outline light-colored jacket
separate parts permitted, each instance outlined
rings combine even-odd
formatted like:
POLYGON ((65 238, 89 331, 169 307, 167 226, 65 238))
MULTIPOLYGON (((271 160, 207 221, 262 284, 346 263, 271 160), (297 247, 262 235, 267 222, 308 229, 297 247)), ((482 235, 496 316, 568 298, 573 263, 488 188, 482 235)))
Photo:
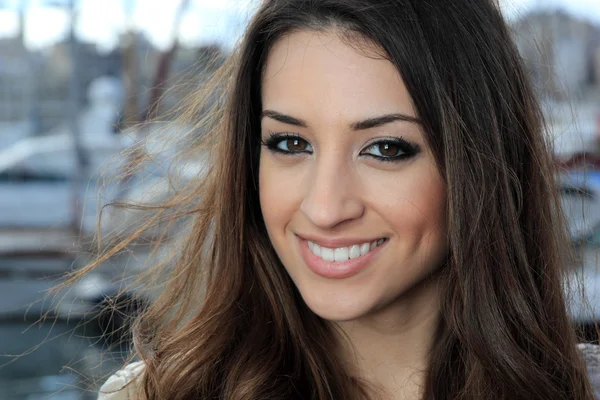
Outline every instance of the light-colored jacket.
MULTIPOLYGON (((135 379, 143 372, 144 367, 142 362, 136 362, 130 364, 110 377, 102 387, 99 394, 98 400, 135 400, 135 393, 139 383, 139 379, 135 379)), ((600 346, 587 344, 580 344, 578 347, 584 356, 591 382, 595 390, 595 399, 600 400, 600 346)))
POLYGON ((139 377, 143 371, 145 365, 141 362, 135 362, 130 364, 110 377, 102 386, 99 392, 98 400, 134 400, 136 391, 139 384, 139 377))

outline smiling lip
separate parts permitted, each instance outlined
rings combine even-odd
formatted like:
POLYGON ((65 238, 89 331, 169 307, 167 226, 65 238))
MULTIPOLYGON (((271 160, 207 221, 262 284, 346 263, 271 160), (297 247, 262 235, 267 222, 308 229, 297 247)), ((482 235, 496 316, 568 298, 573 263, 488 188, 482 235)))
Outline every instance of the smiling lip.
POLYGON ((381 248, 385 246, 386 242, 362 256, 342 262, 326 261, 316 255, 309 249, 307 240, 298 236, 299 243, 302 256, 308 268, 314 273, 322 277, 332 279, 341 279, 350 277, 357 274, 369 266, 374 257, 380 252, 381 248))

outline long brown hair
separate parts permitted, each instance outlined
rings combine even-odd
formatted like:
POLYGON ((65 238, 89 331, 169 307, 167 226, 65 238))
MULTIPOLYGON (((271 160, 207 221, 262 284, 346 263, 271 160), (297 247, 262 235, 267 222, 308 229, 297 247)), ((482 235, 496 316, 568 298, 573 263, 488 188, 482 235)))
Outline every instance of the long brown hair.
MULTIPOLYGON (((366 384, 351 376, 340 359, 333 329, 306 307, 270 244, 260 210, 257 180, 260 143, 261 79, 267 54, 276 41, 296 30, 333 30, 358 47, 361 39, 376 44, 399 71, 410 94, 447 189, 450 252, 443 270, 442 313, 424 384, 425 399, 528 399, 592 399, 592 393, 565 308, 562 280, 565 263, 565 236, 548 147, 543 134, 541 113, 511 37, 496 4, 491 0, 271 0, 263 5, 252 20, 241 43, 209 90, 224 87, 225 98, 214 103, 208 117, 196 122, 204 136, 193 148, 210 155, 207 174, 171 199, 150 222, 162 223, 174 208, 194 220, 177 260, 168 269, 162 294, 135 323, 135 349, 146 365, 139 396, 146 399, 368 399, 366 384)), ((199 94, 187 108, 184 118, 192 121, 204 107, 199 94)), ((141 233, 142 229, 104 256, 118 252, 141 233)))

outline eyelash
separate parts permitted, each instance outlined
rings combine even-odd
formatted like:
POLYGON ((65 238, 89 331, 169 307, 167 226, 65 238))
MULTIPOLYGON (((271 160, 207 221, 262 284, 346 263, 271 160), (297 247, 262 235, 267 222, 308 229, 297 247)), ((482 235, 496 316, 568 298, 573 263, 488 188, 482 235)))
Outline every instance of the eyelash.
MULTIPOLYGON (((387 137, 383 138, 379 138, 371 142, 361 151, 361 155, 370 157, 382 162, 399 162, 413 157, 420 152, 420 146, 416 144, 407 141, 400 137, 387 137), (364 151, 375 146, 389 144, 398 147, 402 154, 395 156, 378 156, 370 154, 363 154, 364 151)), ((291 139, 298 139, 305 142, 312 147, 308 141, 298 134, 285 132, 279 133, 269 132, 269 136, 261 141, 262 145, 274 153, 293 156, 305 153, 310 155, 313 151, 287 151, 277 146, 284 141, 291 139)))

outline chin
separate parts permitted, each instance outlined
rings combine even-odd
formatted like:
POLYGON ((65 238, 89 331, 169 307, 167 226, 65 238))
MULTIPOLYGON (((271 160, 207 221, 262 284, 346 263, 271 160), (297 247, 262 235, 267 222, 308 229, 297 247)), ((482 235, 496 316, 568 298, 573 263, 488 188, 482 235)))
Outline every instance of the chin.
POLYGON ((355 296, 348 298, 350 296, 331 294, 325 296, 321 294, 311 293, 304 293, 300 291, 305 303, 312 312, 325 320, 336 322, 342 322, 356 320, 369 314, 375 309, 375 305, 372 300, 360 299, 355 296))
POLYGON ((421 275, 397 277, 401 283, 392 286, 386 285, 386 279, 368 279, 373 277, 366 276, 359 280, 344 282, 325 282, 309 279, 297 282, 296 286, 307 307, 314 313, 325 320, 336 322, 345 322, 386 315, 385 320, 403 310, 411 310, 410 313, 420 314, 436 307, 438 303, 438 281, 436 271, 424 271, 426 275, 421 275))

